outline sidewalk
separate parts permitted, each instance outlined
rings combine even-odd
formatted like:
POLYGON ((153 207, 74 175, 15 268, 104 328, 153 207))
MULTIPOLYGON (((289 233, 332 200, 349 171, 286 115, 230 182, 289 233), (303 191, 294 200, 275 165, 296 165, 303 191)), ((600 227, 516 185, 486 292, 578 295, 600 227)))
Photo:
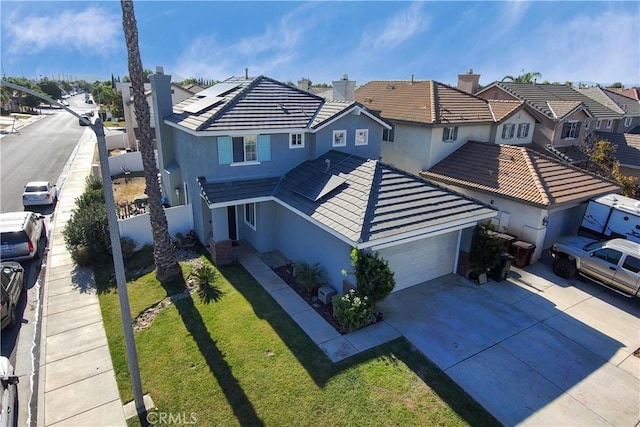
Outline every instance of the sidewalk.
POLYGON ((37 420, 30 420, 40 426, 71 426, 126 425, 123 408, 116 381, 91 269, 75 267, 66 249, 62 232, 75 206, 75 199, 84 192, 85 178, 91 171, 96 140, 95 134, 88 128, 83 135, 63 188, 58 200, 56 210, 51 222, 52 230, 50 236, 45 285, 43 293, 40 344, 39 374, 37 387, 37 420))

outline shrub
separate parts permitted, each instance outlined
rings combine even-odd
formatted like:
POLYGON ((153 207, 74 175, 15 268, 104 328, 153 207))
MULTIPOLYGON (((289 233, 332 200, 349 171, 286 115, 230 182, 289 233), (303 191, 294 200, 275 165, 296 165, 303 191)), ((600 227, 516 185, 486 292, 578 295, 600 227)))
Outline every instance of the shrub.
POLYGON ((122 255, 124 260, 128 260, 132 258, 135 252, 137 246, 136 242, 132 239, 128 237, 123 237, 120 239, 121 245, 122 255))
POLYGON ((207 303, 221 299, 223 293, 215 283, 217 276, 216 272, 210 265, 206 264, 196 268, 192 274, 198 287, 198 294, 202 302, 207 303))
POLYGON ((375 310, 374 306, 370 304, 368 297, 361 297, 353 289, 341 296, 337 295, 332 298, 334 315, 337 320, 351 330, 356 330, 374 322, 375 320, 374 312, 375 310))
POLYGON ((71 256, 74 261, 78 266, 85 267, 91 265, 92 259, 86 246, 82 245, 76 245, 70 252, 71 256))
POLYGON ((310 292, 320 287, 323 282, 323 270, 318 263, 312 264, 302 261, 293 263, 293 274, 296 281, 305 291, 310 292))
POLYGON ((103 188, 102 180, 100 176, 98 175, 90 175, 86 177, 85 182, 85 192, 90 189, 91 190, 99 190, 103 188))
POLYGON ((494 227, 489 223, 487 224, 479 224, 474 228, 470 250, 470 257, 473 271, 477 274, 485 273, 498 265, 500 262, 503 251, 503 242, 499 239, 491 235, 490 231, 494 231, 494 227))
POLYGON ((395 286, 394 274, 390 269, 387 261, 379 257, 378 253, 366 253, 362 249, 352 248, 350 256, 356 279, 357 292, 360 297, 368 297, 369 303, 375 308, 377 304, 389 295, 395 286))

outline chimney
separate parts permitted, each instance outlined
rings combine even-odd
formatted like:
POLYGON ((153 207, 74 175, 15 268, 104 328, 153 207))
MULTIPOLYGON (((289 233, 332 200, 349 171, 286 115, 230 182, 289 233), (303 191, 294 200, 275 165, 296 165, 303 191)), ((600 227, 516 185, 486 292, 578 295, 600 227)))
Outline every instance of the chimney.
POLYGON ((302 78, 302 79, 298 81, 297 88, 304 91, 308 92, 310 87, 310 83, 309 79, 306 78, 302 78))
POLYGON ((473 94, 477 92, 479 88, 479 82, 480 74, 474 74, 471 68, 467 73, 458 75, 458 83, 457 87, 461 90, 470 94, 473 94))
POLYGON ((356 81, 350 81, 347 74, 344 74, 341 80, 334 81, 332 82, 333 88, 333 101, 355 101, 355 91, 356 81))

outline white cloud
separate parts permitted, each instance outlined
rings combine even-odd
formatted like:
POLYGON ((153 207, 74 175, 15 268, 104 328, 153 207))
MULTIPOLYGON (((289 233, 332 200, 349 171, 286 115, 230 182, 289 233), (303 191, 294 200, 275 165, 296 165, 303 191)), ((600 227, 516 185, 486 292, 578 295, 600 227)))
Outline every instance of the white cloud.
POLYGON ((375 36, 371 34, 375 32, 371 29, 364 35, 363 40, 366 44, 375 49, 382 48, 392 48, 397 46, 428 29, 429 25, 429 17, 423 13, 422 9, 423 5, 419 2, 414 2, 407 8, 397 13, 380 26, 376 26, 376 33, 378 28, 382 30, 375 36))
POLYGON ((224 78, 234 75, 244 74, 244 68, 249 67, 249 74, 253 76, 261 74, 276 77, 287 67, 295 63, 297 58, 305 52, 305 38, 317 24, 317 20, 312 13, 306 13, 310 6, 304 5, 282 17, 276 22, 267 26, 261 34, 244 38, 230 43, 221 41, 219 36, 213 35, 200 36, 195 38, 177 60, 173 68, 178 75, 190 77, 199 76, 209 76, 213 78, 224 78))
POLYGON ((49 49, 74 50, 86 53, 91 52, 101 54, 111 53, 115 43, 124 43, 121 18, 110 14, 105 9, 92 7, 83 10, 64 10, 57 13, 44 16, 31 15, 22 17, 4 17, 4 26, 3 43, 10 43, 7 52, 12 53, 23 53, 34 54, 49 49))

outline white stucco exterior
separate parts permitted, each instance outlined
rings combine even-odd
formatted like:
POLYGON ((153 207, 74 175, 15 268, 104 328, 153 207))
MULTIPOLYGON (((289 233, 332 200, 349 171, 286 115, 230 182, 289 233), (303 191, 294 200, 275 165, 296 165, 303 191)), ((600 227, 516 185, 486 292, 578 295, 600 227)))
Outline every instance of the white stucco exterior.
POLYGON ((532 143, 535 127, 535 118, 525 110, 522 109, 498 124, 494 141, 498 144, 520 145, 532 143), (512 138, 503 138, 503 132, 504 126, 514 125, 514 133, 512 138), (518 132, 519 126, 523 126, 528 124, 528 134, 524 137, 519 137, 518 132))

